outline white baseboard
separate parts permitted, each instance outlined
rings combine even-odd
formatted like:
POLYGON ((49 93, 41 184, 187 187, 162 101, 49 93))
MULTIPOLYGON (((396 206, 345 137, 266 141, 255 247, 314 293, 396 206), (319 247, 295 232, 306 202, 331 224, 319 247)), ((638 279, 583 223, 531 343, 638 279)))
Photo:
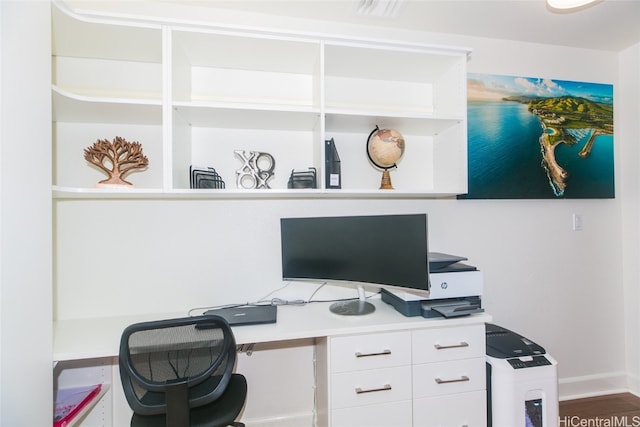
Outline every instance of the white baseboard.
POLYGON ((241 420, 245 425, 247 427, 289 427, 312 426, 314 425, 313 414, 309 413, 299 413, 297 414, 291 414, 286 416, 273 418, 256 418, 250 419, 242 418, 241 420))
POLYGON ((640 377, 639 377, 635 375, 628 375, 629 392, 633 393, 635 395, 640 397, 640 377))
POLYGON ((629 376, 623 372, 613 372, 611 373, 565 378, 559 379, 559 400, 568 400, 616 393, 631 392, 638 395, 638 387, 639 383, 636 378, 636 387, 632 389, 629 376))

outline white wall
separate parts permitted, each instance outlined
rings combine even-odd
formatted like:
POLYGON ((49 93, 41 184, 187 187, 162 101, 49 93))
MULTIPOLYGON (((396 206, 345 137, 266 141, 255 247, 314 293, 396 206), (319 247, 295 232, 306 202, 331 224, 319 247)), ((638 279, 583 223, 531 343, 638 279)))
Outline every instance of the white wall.
MULTIPOLYGON (((608 52, 496 40, 302 22, 262 20, 276 27, 361 36, 473 47, 468 72, 513 75, 615 84, 616 199, 605 200, 311 200, 85 201, 59 201, 55 203, 56 309, 59 317, 99 316, 133 311, 150 312, 174 311, 219 304, 255 300, 280 287, 278 219, 283 216, 408 212, 428 212, 431 249, 466 256, 485 273, 484 306, 498 324, 515 330, 543 345, 559 361, 560 393, 565 398, 627 389, 632 378, 637 392, 639 335, 636 310, 639 300, 637 285, 638 148, 638 46, 620 54, 608 52), (580 213, 584 219, 584 231, 571 231, 571 214, 580 213)), ((244 16, 235 20, 243 25, 260 21, 254 16, 244 16)), ((224 14, 211 14, 218 19, 235 19, 224 14)), ((293 388, 307 386, 307 378, 293 388)))
MULTIPOLYGON (((72 317, 120 314, 132 311, 149 312, 186 311, 190 308, 256 300, 283 285, 280 279, 278 218, 291 215, 428 212, 431 249, 464 255, 485 273, 484 304, 497 323, 512 328, 541 343, 560 361, 560 377, 566 379, 600 374, 618 382, 625 369, 623 299, 621 278, 619 209, 617 201, 362 201, 322 200, 260 201, 126 202, 118 207, 111 202, 57 204, 59 310, 72 317), (571 215, 575 211, 586 218, 583 232, 571 232, 571 215), (117 254, 107 242, 127 242, 117 254), (108 218, 111 228, 95 227, 97 221, 104 222, 108 218), (117 225, 133 224, 132 228, 117 225)), ((615 382, 611 387, 620 388, 625 384, 615 382)), ((601 391, 588 389, 580 393, 601 391)))
POLYGON ((638 164, 640 157, 640 148, 637 143, 640 139, 640 105, 637 101, 640 97, 640 44, 629 48, 620 53, 619 70, 620 80, 618 94, 636 102, 625 103, 625 107, 620 113, 620 121, 629 125, 622 128, 620 137, 628 142, 624 146, 624 153, 620 156, 618 164, 622 170, 622 175, 620 190, 622 204, 621 221, 623 225, 623 273, 625 309, 625 320, 626 328, 625 333, 627 365, 630 389, 636 394, 640 394, 640 317, 638 308, 640 304, 640 264, 638 260, 640 256, 640 229, 637 221, 640 216, 640 175, 638 171, 638 164))
POLYGON ((0 261, 0 426, 25 427, 51 425, 52 404, 51 339, 51 184, 50 41, 50 10, 47 2, 0 1, 0 261))
MULTIPOLYGON (((615 113, 616 200, 490 201, 468 204, 474 211, 465 213, 464 218, 481 214, 488 220, 469 233, 474 236, 474 246, 490 243, 481 254, 486 283, 485 301, 487 310, 494 315, 495 322, 510 327, 539 342, 559 360, 560 396, 566 398, 627 389, 629 379, 625 371, 625 329, 623 275, 622 253, 628 226, 633 226, 633 221, 620 221, 623 200, 630 197, 637 198, 637 193, 628 188, 628 181, 637 175, 636 168, 622 162, 638 158, 633 136, 627 129, 638 121, 622 115, 637 108, 637 99, 619 89, 619 83, 635 76, 619 69, 617 55, 613 53, 560 47, 476 39, 466 39, 474 50, 468 72, 527 76, 614 84, 615 100, 615 113), (571 231, 571 217, 573 213, 582 214, 585 219, 585 230, 578 232, 571 231)), ((637 260, 637 250, 626 254, 637 260)))

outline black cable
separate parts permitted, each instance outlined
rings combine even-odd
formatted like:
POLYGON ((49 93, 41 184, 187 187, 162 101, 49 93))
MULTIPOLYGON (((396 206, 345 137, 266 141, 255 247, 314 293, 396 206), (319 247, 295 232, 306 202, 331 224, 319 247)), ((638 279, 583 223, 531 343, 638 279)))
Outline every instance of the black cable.
MULTIPOLYGON (((203 307, 193 308, 188 311, 188 316, 193 316, 193 311, 205 311, 218 309, 243 307, 250 306, 273 306, 290 305, 303 306, 312 303, 322 303, 339 302, 355 300, 359 298, 346 298, 322 300, 314 300, 312 299, 318 291, 328 284, 324 282, 314 290, 308 300, 297 299, 295 300, 286 300, 279 298, 274 298, 266 301, 262 299, 252 303, 251 302, 231 304, 216 306, 203 307)), ((381 292, 377 292, 365 297, 367 299, 379 294, 381 292)), ((289 285, 288 284, 269 293, 267 296, 289 285)))

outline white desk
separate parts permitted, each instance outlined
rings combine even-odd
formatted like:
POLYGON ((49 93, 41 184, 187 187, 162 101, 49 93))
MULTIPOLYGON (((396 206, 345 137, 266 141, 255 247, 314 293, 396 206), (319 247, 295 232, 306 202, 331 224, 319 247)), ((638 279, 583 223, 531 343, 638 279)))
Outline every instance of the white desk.
MULTIPOLYGON (((234 327, 237 344, 269 343, 302 339, 314 339, 316 348, 317 425, 347 426, 364 425, 436 425, 435 420, 443 420, 444 425, 486 425, 484 324, 492 319, 485 314, 449 319, 425 319, 421 317, 404 317, 388 304, 374 297, 375 313, 364 316, 340 316, 329 312, 328 303, 315 303, 303 306, 279 306, 276 324, 234 327)), ((140 321, 185 316, 184 313, 54 321, 54 341, 53 358, 55 362, 64 361, 67 365, 89 359, 114 358, 118 355, 120 336, 125 326, 140 321)))

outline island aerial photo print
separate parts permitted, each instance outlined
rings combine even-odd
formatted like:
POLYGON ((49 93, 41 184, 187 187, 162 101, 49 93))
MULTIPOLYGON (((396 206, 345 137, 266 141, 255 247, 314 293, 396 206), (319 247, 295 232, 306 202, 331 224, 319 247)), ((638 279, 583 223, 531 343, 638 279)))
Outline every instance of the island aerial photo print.
POLYGON ((615 194, 614 186, 613 111, 613 85, 535 78, 478 74, 468 74, 468 160, 469 186, 467 194, 459 197, 465 199, 526 199, 587 198, 613 198, 615 194))

